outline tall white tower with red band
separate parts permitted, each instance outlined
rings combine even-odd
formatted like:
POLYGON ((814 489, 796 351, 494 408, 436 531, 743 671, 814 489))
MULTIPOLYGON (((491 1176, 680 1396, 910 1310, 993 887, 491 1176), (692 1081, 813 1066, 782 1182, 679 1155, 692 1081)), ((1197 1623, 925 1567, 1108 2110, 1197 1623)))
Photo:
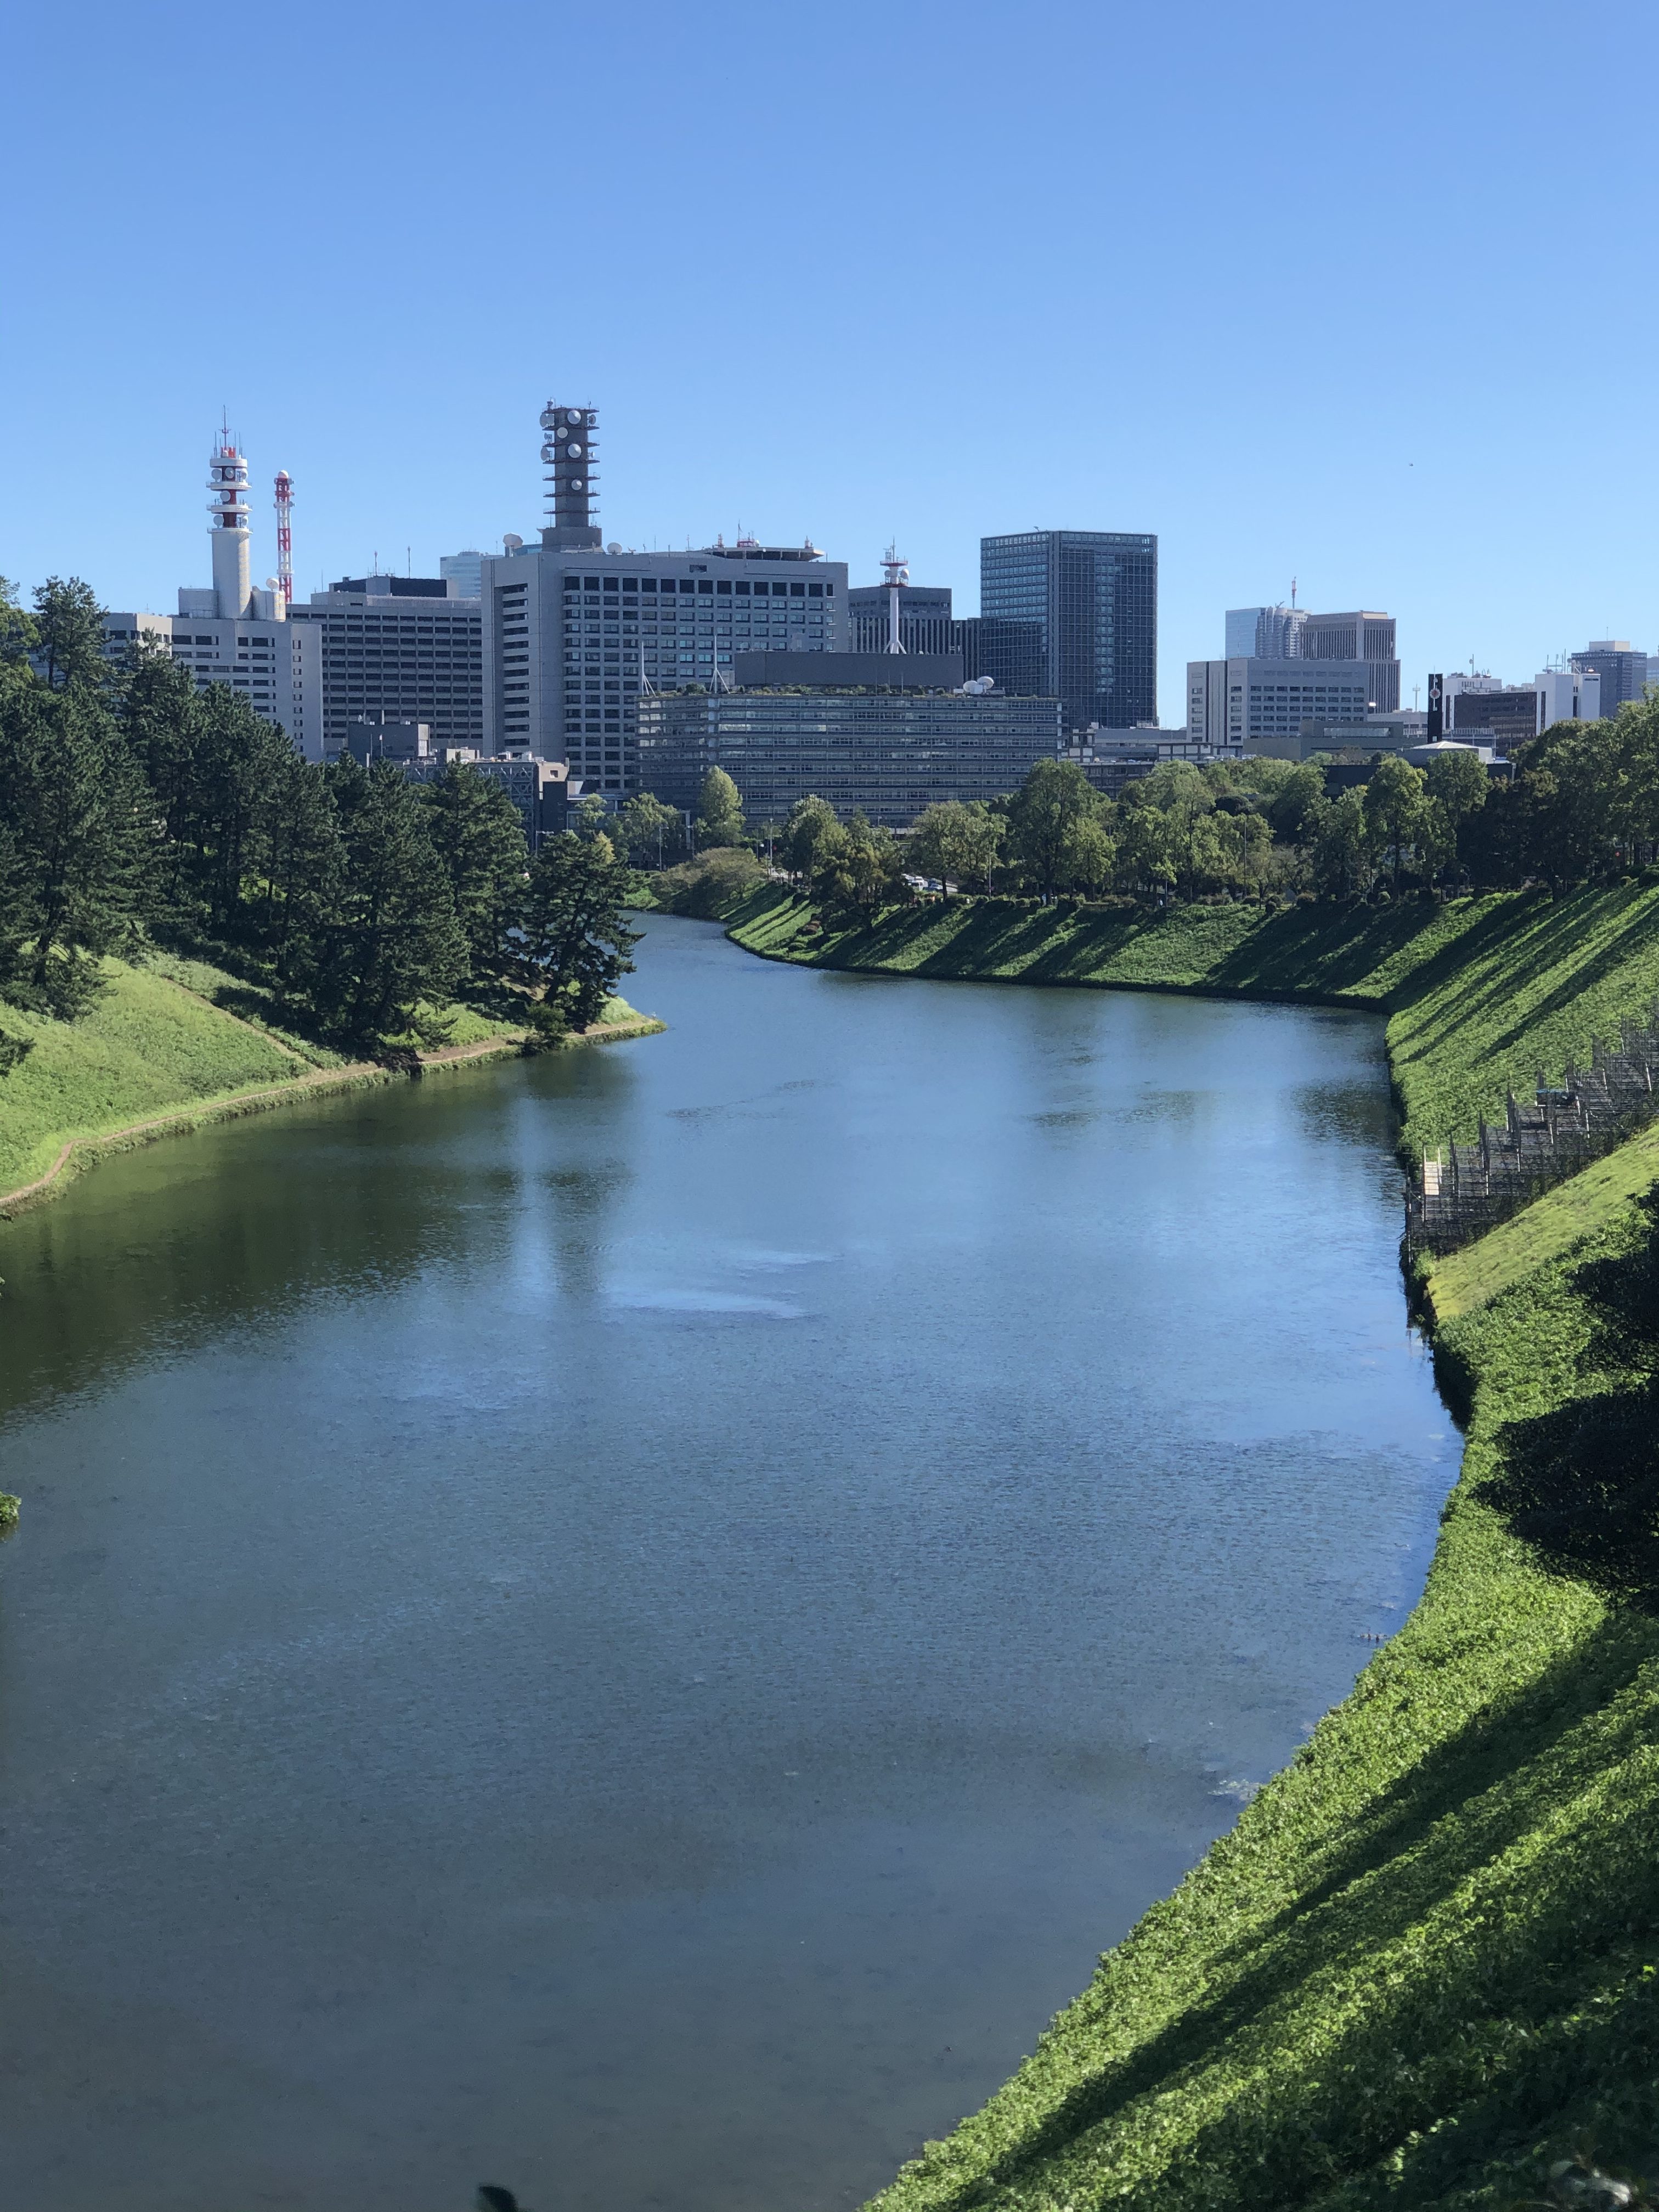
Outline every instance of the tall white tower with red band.
POLYGON ((209 481, 213 586, 221 617, 240 620, 251 611, 250 541, 247 462, 232 441, 226 425, 210 456, 209 481))

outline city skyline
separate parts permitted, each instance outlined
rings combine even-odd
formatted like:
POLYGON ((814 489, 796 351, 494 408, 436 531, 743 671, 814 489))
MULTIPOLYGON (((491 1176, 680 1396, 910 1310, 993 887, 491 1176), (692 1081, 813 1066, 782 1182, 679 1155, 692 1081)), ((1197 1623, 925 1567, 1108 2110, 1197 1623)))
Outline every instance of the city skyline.
POLYGON ((157 605, 202 564, 201 512, 172 489, 193 483, 223 408, 252 460, 257 581, 275 568, 270 479, 289 471, 300 595, 374 564, 434 574, 439 556, 540 526, 535 418, 551 391, 602 406, 607 434, 598 519, 607 540, 665 550, 745 530, 770 543, 812 538, 864 584, 896 536, 920 580, 953 586, 958 615, 975 611, 979 538, 1038 528, 1149 533, 1160 542, 1160 719, 1177 719, 1185 661, 1220 652, 1223 610, 1285 599, 1395 613, 1409 689, 1428 668, 1531 669, 1594 636, 1656 643, 1659 554, 1647 541, 1639 463, 1626 498, 1598 501, 1594 527, 1490 530, 1492 511, 1546 513, 1540 486, 1573 481, 1587 449, 1644 451, 1652 300, 1632 286, 1613 342, 1474 350, 1456 338, 1457 300, 1527 297, 1543 264, 1595 250, 1642 266, 1654 197, 1637 136, 1611 138, 1594 162, 1500 163, 1480 132, 1446 129, 1444 100, 1467 82, 1497 112, 1549 84, 1565 112, 1595 111, 1607 51, 1639 82, 1659 27, 1633 5, 1597 9, 1593 28, 1538 9, 1402 6, 1379 47, 1370 21, 1335 17, 1315 40, 1275 40, 1218 3, 1146 15, 1065 5, 911 9, 884 37, 884 67, 813 22, 742 4, 696 18, 646 2, 624 21, 546 6, 460 18, 413 0, 394 44, 372 21, 300 4, 280 21, 227 19, 204 43, 182 10, 121 11, 98 0, 71 19, 36 14, 12 33, 20 101, 0 164, 32 267, 71 272, 28 307, 27 337, 0 356, 0 568, 27 587, 49 574, 83 573, 110 605, 157 605), (545 84, 527 58, 567 35, 580 45, 583 94, 549 137, 545 84), (1362 81, 1390 125, 1364 160, 1336 85, 1362 81), (900 249, 872 256, 865 203, 890 198, 900 249), (400 120, 396 149, 364 143, 363 94, 400 120), (205 120, 228 95, 239 124, 224 143, 205 120))

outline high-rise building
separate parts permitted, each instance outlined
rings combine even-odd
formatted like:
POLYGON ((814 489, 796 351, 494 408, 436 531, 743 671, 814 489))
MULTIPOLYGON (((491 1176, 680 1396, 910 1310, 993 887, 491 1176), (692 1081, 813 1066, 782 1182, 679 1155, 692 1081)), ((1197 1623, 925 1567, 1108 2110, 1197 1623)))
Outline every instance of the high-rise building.
POLYGON ((331 759, 346 749, 349 725, 364 716, 410 720, 429 726, 435 744, 485 749, 485 701, 480 601, 459 596, 454 578, 375 575, 340 580, 291 611, 291 626, 318 635, 322 676, 322 753, 331 759))
POLYGON ((1400 668, 1396 649, 1396 620, 1385 614, 1362 611, 1331 614, 1308 613, 1300 634, 1300 657, 1309 659, 1364 662, 1370 670, 1370 706, 1376 712, 1393 714, 1400 707, 1400 668))
POLYGON ((550 404, 543 414, 552 519, 535 546, 514 541, 483 562, 483 631, 486 672, 485 749, 492 753, 522 745, 541 757, 566 760, 587 790, 617 794, 637 787, 638 705, 642 690, 729 681, 734 653, 757 647, 814 652, 844 650, 847 641, 847 569, 811 546, 766 546, 751 538, 678 553, 638 552, 601 543, 590 514, 594 412, 550 404))
MULTIPOLYGON (((1060 699, 1065 728, 1078 731, 1092 723, 1119 728, 1156 720, 1158 540, 1152 534, 1069 531, 1035 531, 981 540, 981 617, 1037 625, 1042 670, 1038 692, 1060 699)), ((987 668, 1001 686, 1004 678, 995 668, 987 668)))
POLYGON ((1286 659, 1302 656, 1302 633, 1309 619, 1306 611, 1280 603, 1274 605, 1229 610, 1225 613, 1225 658, 1286 659))
POLYGON ((1585 649, 1571 655, 1571 667, 1577 672, 1594 672, 1600 678, 1600 714, 1604 716, 1614 715, 1623 704, 1644 699, 1649 678, 1650 657, 1644 653, 1633 651, 1627 640, 1591 641, 1585 649))
POLYGON ((259 716, 281 727, 307 758, 322 758, 323 726, 320 641, 286 619, 283 596, 274 586, 254 587, 251 582, 247 459, 225 430, 215 443, 210 462, 211 586, 179 588, 177 615, 112 611, 103 616, 103 637, 106 657, 120 662, 143 641, 167 651, 176 663, 189 669, 199 689, 218 682, 245 696, 259 716))

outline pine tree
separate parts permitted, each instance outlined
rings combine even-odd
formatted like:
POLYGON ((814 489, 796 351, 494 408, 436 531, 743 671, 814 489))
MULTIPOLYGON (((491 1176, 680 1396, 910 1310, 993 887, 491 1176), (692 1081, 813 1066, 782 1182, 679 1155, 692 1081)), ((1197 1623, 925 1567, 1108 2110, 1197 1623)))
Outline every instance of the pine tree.
POLYGON ((623 919, 632 873, 604 836, 586 840, 568 831, 544 842, 530 867, 518 963, 521 978, 532 994, 532 1022, 546 1043, 594 1023, 623 975, 634 969, 629 953, 640 937, 623 919))
POLYGON ((470 974, 476 981, 498 979, 505 971, 509 959, 507 935, 522 902, 529 854, 519 811, 500 787, 467 764, 451 762, 435 783, 422 787, 428 836, 448 879, 456 918, 465 939, 470 974))
POLYGON ((427 833, 427 811, 397 767, 380 762, 366 771, 347 757, 324 772, 340 823, 343 862, 326 918, 319 931, 309 1003, 324 1031, 353 1048, 377 1052, 410 1034, 430 1044, 447 1031, 440 1011, 466 972, 466 941, 457 922, 448 879, 427 833))

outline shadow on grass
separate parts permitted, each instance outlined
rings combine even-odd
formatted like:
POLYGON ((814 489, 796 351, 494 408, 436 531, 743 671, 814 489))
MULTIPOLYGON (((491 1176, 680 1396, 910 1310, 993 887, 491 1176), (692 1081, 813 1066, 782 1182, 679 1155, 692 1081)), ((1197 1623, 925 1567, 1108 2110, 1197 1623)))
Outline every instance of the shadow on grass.
POLYGON ((1286 2206, 1342 2174, 1358 2172, 1412 2130, 1429 2126, 1463 2095, 1492 2089, 1491 2056, 1459 2051, 1460 2032, 1500 2008, 1533 2039, 1598 1974, 1595 1929, 1615 1926, 1621 1945, 1659 1932, 1652 1887, 1632 1896, 1630 1857, 1648 1860, 1647 1832, 1659 1808, 1659 1777, 1647 1771, 1653 1700, 1642 1675, 1659 1659, 1659 1623, 1620 1611, 1494 1713, 1478 1716, 1418 1763, 1324 1854, 1309 1884, 1277 1914, 1212 1955, 1208 1990, 1130 2054, 1079 2082, 991 2169, 987 2179, 1012 2187, 1149 2095, 1212 2067, 1231 2068, 1241 2094, 1194 2144, 1212 2189, 1231 2172, 1239 2194, 1202 2201, 1286 2206), (1589 1793, 1621 1759, 1635 1761, 1646 1778, 1595 1838, 1546 1854, 1528 1871, 1530 1910, 1519 1910, 1381 1983, 1343 2049, 1322 2048, 1317 2069, 1295 2063, 1297 2005, 1322 2006, 1312 1985, 1322 1974, 1363 1984, 1383 1952, 1402 1942, 1561 1806, 1589 1793), (1243 2087, 1265 2063, 1276 2069, 1271 2112, 1265 2114, 1243 2087), (1369 2053, 1376 2062, 1376 2095, 1353 2098, 1352 2069, 1366 2071, 1369 2053), (1270 2189, 1261 2167, 1266 2157, 1279 2166, 1270 2189))

